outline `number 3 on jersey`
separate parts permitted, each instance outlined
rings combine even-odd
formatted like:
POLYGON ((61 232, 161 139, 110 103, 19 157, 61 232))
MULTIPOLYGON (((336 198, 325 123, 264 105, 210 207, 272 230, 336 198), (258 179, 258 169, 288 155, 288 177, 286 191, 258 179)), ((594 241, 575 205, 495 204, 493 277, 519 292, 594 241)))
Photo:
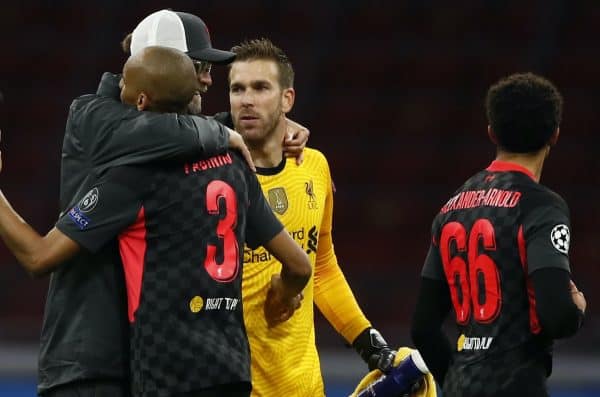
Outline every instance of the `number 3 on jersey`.
POLYGON ((215 180, 208 183, 206 194, 206 207, 209 214, 221 216, 219 202, 224 199, 225 207, 225 216, 220 219, 217 225, 216 235, 222 243, 223 250, 222 263, 217 263, 217 246, 212 244, 208 244, 204 265, 206 270, 211 277, 217 281, 222 282, 229 282, 235 279, 237 275, 239 266, 239 252, 237 238, 234 230, 237 224, 237 201, 235 192, 232 187, 225 182, 220 180, 215 180))
POLYGON ((472 310, 474 319, 481 323, 490 323, 498 316, 501 306, 501 295, 499 275, 496 265, 492 259, 484 253, 480 253, 480 241, 483 251, 495 251, 496 247, 494 227, 488 219, 478 219, 473 225, 469 234, 460 222, 448 222, 442 229, 440 240, 440 250, 441 258, 449 286, 452 302, 455 310, 457 323, 464 325, 468 322, 472 310), (467 262, 460 254, 467 251, 467 262), (454 256, 451 249, 452 244, 456 245, 454 256))

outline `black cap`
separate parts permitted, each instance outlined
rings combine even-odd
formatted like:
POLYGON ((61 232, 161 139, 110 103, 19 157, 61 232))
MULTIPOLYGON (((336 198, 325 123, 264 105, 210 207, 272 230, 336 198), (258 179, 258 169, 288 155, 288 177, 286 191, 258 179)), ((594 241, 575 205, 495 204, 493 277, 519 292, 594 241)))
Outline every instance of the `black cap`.
POLYGON ((212 47, 209 32, 205 23, 198 16, 183 12, 176 12, 183 22, 188 48, 187 54, 192 58, 217 64, 226 64, 230 63, 234 60, 235 56, 233 52, 216 49, 212 47))

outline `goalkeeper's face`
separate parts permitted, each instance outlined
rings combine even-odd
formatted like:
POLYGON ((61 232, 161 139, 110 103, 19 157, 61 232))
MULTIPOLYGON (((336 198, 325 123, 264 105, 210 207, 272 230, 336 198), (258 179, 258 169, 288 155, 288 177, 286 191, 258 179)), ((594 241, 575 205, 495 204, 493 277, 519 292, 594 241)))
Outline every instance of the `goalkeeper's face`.
POLYGON ((250 60, 237 61, 232 64, 229 76, 230 86, 230 102, 232 118, 234 123, 235 129, 241 133, 247 142, 261 143, 274 136, 276 131, 285 127, 285 114, 291 110, 295 94, 292 88, 282 89, 279 80, 279 71, 276 63, 271 60, 254 59, 250 60))

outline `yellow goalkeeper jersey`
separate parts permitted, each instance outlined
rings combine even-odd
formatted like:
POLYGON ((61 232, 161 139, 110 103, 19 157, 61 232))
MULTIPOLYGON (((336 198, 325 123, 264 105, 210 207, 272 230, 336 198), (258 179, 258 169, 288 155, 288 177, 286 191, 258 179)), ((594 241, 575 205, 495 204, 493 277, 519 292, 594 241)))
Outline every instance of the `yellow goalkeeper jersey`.
POLYGON ((270 285, 271 276, 280 272, 281 264, 261 247, 253 251, 245 246, 242 289, 244 318, 251 349, 253 396, 315 397, 324 395, 324 388, 315 341, 313 301, 327 319, 348 342, 352 342, 370 324, 361 311, 338 265, 331 239, 333 203, 333 188, 328 163, 323 154, 316 150, 306 148, 304 162, 298 166, 294 159, 284 159, 278 167, 257 170, 257 175, 270 206, 293 238, 307 252, 313 267, 313 276, 303 291, 304 299, 300 307, 289 320, 272 328, 268 328, 263 309, 267 291, 270 285))

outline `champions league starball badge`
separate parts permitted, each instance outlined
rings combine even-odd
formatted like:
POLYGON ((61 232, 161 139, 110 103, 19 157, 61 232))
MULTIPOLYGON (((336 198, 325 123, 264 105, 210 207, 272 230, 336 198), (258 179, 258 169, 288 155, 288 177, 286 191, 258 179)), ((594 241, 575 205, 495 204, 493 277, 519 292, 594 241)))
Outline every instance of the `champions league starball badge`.
POLYGON ((86 213, 90 212, 95 208, 98 201, 99 195, 98 188, 95 187, 88 192, 79 203, 78 206, 81 212, 86 213))
POLYGON ((570 232, 568 226, 564 224, 559 224, 554 227, 551 232, 551 237, 550 235, 552 245, 561 253, 567 254, 569 249, 570 243, 570 232))

